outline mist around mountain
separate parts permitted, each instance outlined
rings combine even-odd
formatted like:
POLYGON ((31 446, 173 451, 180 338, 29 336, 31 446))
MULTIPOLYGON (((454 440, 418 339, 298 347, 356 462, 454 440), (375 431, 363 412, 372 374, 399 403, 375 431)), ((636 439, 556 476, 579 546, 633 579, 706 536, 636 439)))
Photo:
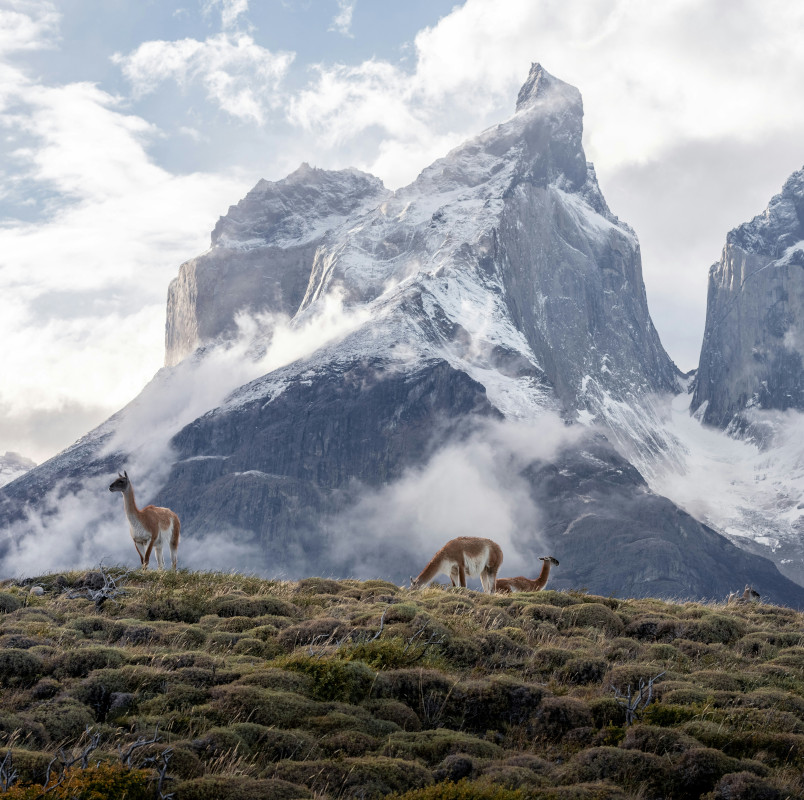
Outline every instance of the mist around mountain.
POLYGON ((6 451, 4 455, 0 455, 0 487, 15 480, 23 475, 28 471, 36 467, 36 463, 32 460, 16 452, 6 451))
POLYGON ((770 561, 731 544, 711 506, 725 477, 715 469, 722 451, 698 446, 709 431, 679 408, 690 387, 664 350, 648 313, 637 234, 610 211, 583 151, 581 93, 534 64, 510 119, 483 132, 427 167, 410 186, 389 193, 377 179, 356 170, 327 171, 304 165, 281 182, 262 181, 215 225, 209 250, 182 265, 167 297, 166 365, 134 401, 66 451, 0 491, 0 573, 27 574, 44 567, 43 558, 59 568, 134 558, 120 501, 106 490, 115 472, 126 467, 141 501, 172 507, 184 522, 179 562, 194 569, 235 569, 291 579, 309 574, 402 580, 415 573, 447 539, 460 535, 489 536, 504 546, 506 574, 535 574, 540 555, 555 554, 565 566, 556 586, 624 596, 719 598, 752 582, 772 601, 804 608, 804 588, 782 576, 770 561))

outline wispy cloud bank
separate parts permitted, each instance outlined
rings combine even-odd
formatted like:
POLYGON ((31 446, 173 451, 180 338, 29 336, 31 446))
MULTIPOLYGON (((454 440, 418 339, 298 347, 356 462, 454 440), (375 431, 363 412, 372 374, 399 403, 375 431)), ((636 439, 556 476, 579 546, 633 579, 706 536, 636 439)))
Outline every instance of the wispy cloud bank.
POLYGON ((215 103, 224 111, 240 119, 263 125, 268 110, 277 106, 281 102, 276 92, 295 55, 289 52, 273 53, 257 44, 251 36, 244 33, 228 33, 224 32, 200 41, 193 39, 173 41, 151 41, 144 43, 129 55, 116 54, 113 58, 130 82, 135 93, 140 95, 152 92, 164 81, 174 81, 182 88, 197 82, 203 86, 209 99, 215 103))
POLYGON ((339 566, 342 574, 362 578, 380 577, 400 579, 400 571, 407 567, 418 574, 435 552, 449 540, 459 536, 474 536, 494 539, 503 549, 505 563, 499 576, 524 574, 535 578, 546 543, 541 523, 541 512, 533 498, 523 470, 532 463, 552 459, 560 451, 589 433, 579 426, 567 427, 556 414, 546 413, 537 420, 489 422, 479 427, 467 440, 442 447, 423 467, 409 470, 400 480, 378 491, 366 490, 348 511, 321 524, 328 535, 329 548, 324 561, 339 566))
POLYGON ((353 37, 351 30, 352 19, 356 4, 356 0, 337 0, 338 8, 338 13, 333 20, 329 30, 337 32, 348 37, 353 37))

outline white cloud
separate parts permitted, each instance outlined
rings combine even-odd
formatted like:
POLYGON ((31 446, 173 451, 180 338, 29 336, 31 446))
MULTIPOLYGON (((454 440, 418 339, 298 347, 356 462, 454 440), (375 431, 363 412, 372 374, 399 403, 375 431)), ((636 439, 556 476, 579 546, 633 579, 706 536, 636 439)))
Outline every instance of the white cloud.
MULTIPOLYGON (((291 104, 292 120, 339 143, 347 132, 357 138, 376 125, 392 139, 416 140, 420 147, 406 147, 411 154, 428 150, 427 140, 453 132, 455 140, 477 133, 478 127, 513 112, 513 99, 533 60, 539 60, 550 72, 582 89, 585 103, 587 152, 607 169, 654 158, 681 140, 749 139, 766 135, 769 129, 794 130, 804 125, 804 107, 791 102, 804 78, 804 52, 796 35, 804 22, 804 7, 782 2, 742 4, 739 15, 720 0, 672 0, 657 7, 618 0, 600 3, 509 0, 502 14, 495 0, 468 0, 432 27, 422 30, 415 39, 415 69, 409 73, 390 63, 372 60, 348 67, 341 65, 319 67, 317 81, 291 104)), ((425 164, 421 161, 406 165, 407 180, 425 164)))
POLYGON ((43 192, 46 198, 35 223, 8 219, 0 229, 0 292, 4 297, 0 326, 0 404, 5 418, 0 433, 5 446, 40 461, 71 442, 131 398, 161 364, 164 338, 164 305, 168 283, 180 262, 207 246, 209 225, 249 184, 236 178, 201 174, 173 175, 153 163, 145 149, 146 142, 160 133, 142 118, 121 112, 118 99, 90 84, 46 85, 3 63, 4 78, 0 125, 17 144, 5 183, 6 195, 30 201, 43 192))
POLYGON ((338 13, 333 20, 329 30, 338 32, 347 37, 353 37, 351 31, 351 27, 353 15, 356 4, 356 0, 337 0, 338 8, 338 13))
POLYGON ((214 9, 220 9, 222 29, 226 30, 238 26, 240 18, 248 12, 249 0, 206 0, 203 7, 204 13, 209 14, 214 9))
POLYGON ((6 0, 6 8, 0 8, 0 55, 6 55, 14 52, 35 50, 52 47, 58 37, 58 27, 61 16, 53 3, 34 0, 6 0))
POLYGON ((479 427, 467 440, 442 447, 423 467, 410 469, 397 481, 379 490, 366 490, 353 507, 335 519, 325 521, 321 526, 329 532, 330 551, 326 561, 349 566, 350 574, 360 578, 387 576, 400 568, 387 562, 389 549, 423 568, 435 552, 449 540, 459 536, 489 537, 503 547, 504 563, 500 576, 524 574, 536 578, 541 564, 533 559, 546 554, 540 510, 532 499, 529 485, 522 472, 530 463, 553 458, 561 449, 589 434, 579 426, 566 426, 557 415, 546 413, 536 420, 489 422, 479 427))
POLYGON ((141 96, 154 91, 163 81, 172 80, 182 87, 198 82, 204 87, 208 98, 229 114, 241 120, 264 124, 268 110, 277 106, 279 99, 277 91, 294 58, 294 54, 289 52, 273 53, 257 44, 251 36, 244 33, 228 33, 224 32, 200 41, 188 38, 176 41, 146 41, 129 55, 115 54, 112 60, 120 66, 136 94, 141 96))

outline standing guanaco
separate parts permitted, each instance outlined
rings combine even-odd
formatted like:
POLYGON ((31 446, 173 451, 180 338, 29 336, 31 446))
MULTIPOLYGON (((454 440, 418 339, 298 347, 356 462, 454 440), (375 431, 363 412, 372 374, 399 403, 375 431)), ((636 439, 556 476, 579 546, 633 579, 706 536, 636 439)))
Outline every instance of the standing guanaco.
POLYGON ((155 553, 159 569, 164 569, 162 547, 167 538, 173 569, 177 570, 177 552, 180 536, 180 522, 178 516, 170 509, 149 505, 140 510, 136 505, 133 487, 125 470, 109 487, 110 492, 120 491, 123 495, 125 512, 129 522, 131 536, 141 560, 142 568, 147 570, 152 549, 155 553))
POLYGON ((410 588, 417 589, 426 585, 439 574, 449 575, 453 586, 466 587, 466 576, 479 576, 484 592, 494 593, 496 576, 503 559, 503 554, 499 545, 488 538, 462 536, 450 540, 439 550, 416 578, 411 577, 410 588))
POLYGON ((496 582, 496 591, 499 593, 509 593, 517 591, 523 591, 534 592, 543 589, 547 582, 550 573, 551 565, 559 566, 559 561, 552 556, 540 557, 540 559, 543 563, 540 573, 537 579, 533 580, 520 576, 512 578, 499 578, 496 582))

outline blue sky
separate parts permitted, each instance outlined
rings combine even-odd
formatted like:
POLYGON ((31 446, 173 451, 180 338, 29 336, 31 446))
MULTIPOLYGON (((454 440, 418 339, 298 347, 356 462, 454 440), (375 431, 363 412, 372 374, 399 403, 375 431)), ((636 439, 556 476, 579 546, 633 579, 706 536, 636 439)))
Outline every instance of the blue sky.
POLYGON ((695 367, 704 323, 707 267, 718 258, 728 230, 761 212, 789 174, 803 165, 804 51, 800 46, 804 6, 783 0, 668 0, 660 4, 612 0, 411 0, 401 4, 375 0, 151 0, 61 0, 0 0, 0 341, 0 447, 42 460, 67 445, 133 397, 163 362, 165 293, 181 262, 206 249, 214 222, 260 178, 278 180, 305 161, 326 168, 360 167, 397 189, 453 145, 512 114, 518 89, 534 60, 582 91, 585 108, 585 145, 611 209, 634 227, 642 243, 644 276, 653 319, 670 354, 684 370, 695 367))

